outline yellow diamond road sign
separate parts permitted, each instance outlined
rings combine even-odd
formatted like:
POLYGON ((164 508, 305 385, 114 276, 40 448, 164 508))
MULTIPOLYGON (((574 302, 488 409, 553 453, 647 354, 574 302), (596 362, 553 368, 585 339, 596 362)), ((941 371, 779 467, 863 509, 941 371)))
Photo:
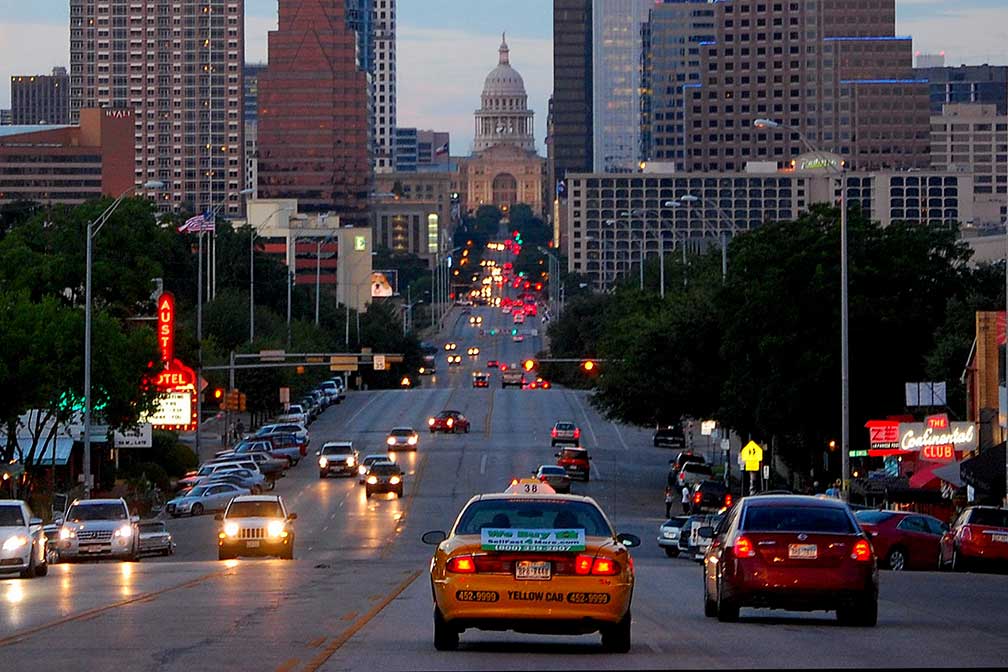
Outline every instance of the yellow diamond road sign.
POLYGON ((758 471, 763 458, 763 449, 755 442, 750 440, 741 450, 739 456, 739 461, 743 463, 745 471, 758 471))

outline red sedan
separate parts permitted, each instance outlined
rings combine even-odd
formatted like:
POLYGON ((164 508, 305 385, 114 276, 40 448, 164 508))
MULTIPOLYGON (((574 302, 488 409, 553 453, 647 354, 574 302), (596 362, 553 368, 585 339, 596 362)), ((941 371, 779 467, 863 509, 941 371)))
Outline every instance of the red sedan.
POLYGON ((934 570, 940 537, 948 530, 948 525, 934 517, 911 512, 867 509, 856 511, 855 517, 862 528, 869 536, 876 556, 879 560, 880 566, 896 571, 920 569, 921 570, 934 570))
POLYGON ((498 361, 496 360, 488 360, 486 363, 486 367, 489 368, 498 368, 498 361))
POLYGON ((444 410, 436 416, 429 418, 428 423, 429 429, 431 433, 439 432, 450 433, 456 433, 461 432, 468 433, 470 429, 470 422, 461 412, 453 410, 444 410))
POLYGON ((1008 510, 987 506, 974 506, 964 510, 940 540, 939 568, 944 568, 949 564, 957 571, 963 571, 984 562, 1008 565, 1008 510))
POLYGON ((875 556, 870 542, 844 501, 797 495, 763 495, 743 498, 727 514, 716 530, 701 528, 699 534, 713 540, 704 558, 704 614, 726 622, 737 621, 741 607, 781 609, 804 611, 836 610, 839 623, 872 627, 877 623, 878 575, 875 556))

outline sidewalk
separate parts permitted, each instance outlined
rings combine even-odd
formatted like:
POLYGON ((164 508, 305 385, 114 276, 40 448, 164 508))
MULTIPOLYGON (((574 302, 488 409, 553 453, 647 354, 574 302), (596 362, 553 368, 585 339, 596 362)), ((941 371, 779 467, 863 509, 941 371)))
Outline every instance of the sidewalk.
MULTIPOLYGON (((201 459, 206 455, 212 455, 232 443, 224 440, 228 430, 233 428, 239 420, 244 428, 244 433, 251 432, 251 413, 231 413, 229 421, 225 412, 219 412, 212 416, 205 418, 199 429, 201 448, 201 455, 196 456, 201 459), (226 427, 226 420, 229 424, 226 427)), ((196 432, 184 432, 179 434, 179 440, 196 450, 196 432)))

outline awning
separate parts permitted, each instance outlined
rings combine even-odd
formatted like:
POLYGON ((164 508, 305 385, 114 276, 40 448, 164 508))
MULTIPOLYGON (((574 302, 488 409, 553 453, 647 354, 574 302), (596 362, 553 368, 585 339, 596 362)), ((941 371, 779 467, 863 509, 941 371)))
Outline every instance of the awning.
POLYGON ((973 487, 986 498, 994 500, 1001 500, 1005 494, 1005 453, 1005 442, 982 451, 974 457, 960 463, 960 474, 963 482, 973 487))
POLYGON ((960 474, 961 462, 954 461, 947 464, 936 467, 933 471, 934 476, 947 483, 958 488, 963 486, 963 482, 960 474))
MULTIPOLYGON (((68 463, 74 443, 73 439, 69 437, 56 437, 43 448, 37 449, 34 462, 35 466, 53 466, 53 452, 55 446, 55 466, 64 466, 68 463)), ((18 446, 25 455, 32 449, 32 437, 18 437, 18 446)), ((15 458, 23 457, 15 451, 15 458)))
MULTIPOLYGON (((929 485, 936 484, 939 478, 934 472, 946 465, 939 463, 924 463, 918 462, 918 466, 924 464, 928 465, 913 474, 908 481, 911 488, 924 488, 929 485)), ((938 484, 933 489, 938 489, 938 484)))

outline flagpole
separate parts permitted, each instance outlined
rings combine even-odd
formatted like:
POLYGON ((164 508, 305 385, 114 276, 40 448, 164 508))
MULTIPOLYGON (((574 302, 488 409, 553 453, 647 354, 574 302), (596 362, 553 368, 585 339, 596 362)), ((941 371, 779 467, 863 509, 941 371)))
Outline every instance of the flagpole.
POLYGON ((196 382, 197 396, 195 449, 197 460, 201 454, 201 447, 202 395, 201 383, 202 361, 202 316, 203 294, 203 227, 199 223, 198 236, 198 276, 197 332, 198 353, 197 366, 197 378, 196 382))

